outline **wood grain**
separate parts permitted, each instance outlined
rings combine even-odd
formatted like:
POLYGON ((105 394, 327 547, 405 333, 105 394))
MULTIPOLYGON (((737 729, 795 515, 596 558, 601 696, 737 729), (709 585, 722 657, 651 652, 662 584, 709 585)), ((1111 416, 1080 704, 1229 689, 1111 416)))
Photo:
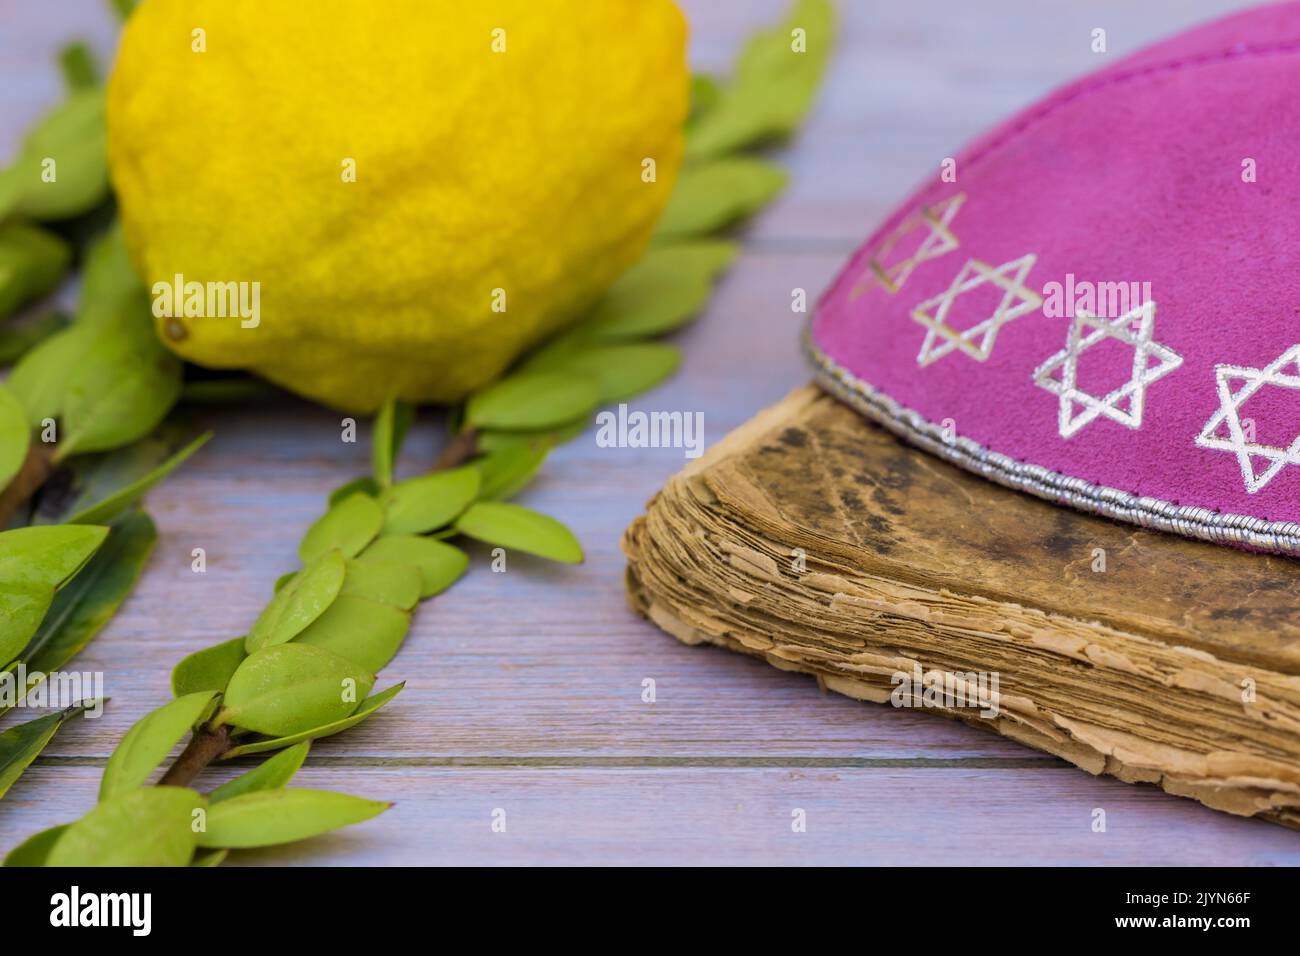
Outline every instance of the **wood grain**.
MULTIPOLYGON (((520 558, 505 575, 491 573, 481 550, 467 579, 420 610, 407 643, 381 680, 408 680, 407 690, 374 720, 317 746, 301 781, 399 801, 394 813, 335 837, 247 857, 255 863, 576 862, 1298 862, 1300 850, 1273 826, 1232 819, 1152 791, 1086 777, 1025 748, 957 724, 820 695, 814 686, 733 654, 686 649, 630 613, 624 603, 618 537, 648 499, 684 462, 679 450, 598 449, 590 434, 557 452, 523 500, 573 526, 590 555, 579 569, 557 569, 520 558), (492 843, 486 813, 518 802, 507 836, 492 843), (803 843, 791 839, 788 802, 812 809, 803 843), (1110 834, 1091 834, 1088 813, 1100 804, 1110 812, 1110 834), (639 701, 644 677, 657 680, 658 703, 639 701), (385 764, 406 759, 444 763, 425 767, 385 764), (505 761, 483 768, 453 761, 505 761)), ((744 253, 697 326, 678 337, 688 357, 679 376, 634 407, 703 412, 711 443, 807 378, 795 344, 801 317, 790 313, 791 288, 820 292, 848 252, 903 194, 980 128, 1104 60, 1087 49, 1090 29, 1108 27, 1112 58, 1236 4, 1233 0, 1068 1, 1002 0, 995 6, 934 0, 887 4, 842 2, 840 42, 823 97, 800 138, 775 156, 793 172, 790 190, 746 233, 744 253)), ((334 487, 366 468, 365 433, 357 446, 340 443, 337 415, 288 399, 264 408, 198 411, 218 437, 149 498, 163 537, 139 590, 76 664, 104 672, 112 703, 102 720, 70 726, 0 805, 0 850, 47 823, 75 818, 91 804, 101 764, 125 728, 166 697, 169 668, 186 652, 242 633, 256 616, 276 575, 292 566, 297 539, 334 487), (191 548, 207 548, 208 573, 190 573, 191 548)), ((11 156, 26 126, 61 95, 53 58, 60 43, 85 34, 109 61, 114 30, 103 0, 34 4, 0 0, 0 157, 11 156)), ((690 0, 692 62, 723 71, 745 33, 780 16, 785 0, 690 0)), ((407 475, 429 466, 438 445, 432 418, 416 429, 400 466, 407 475)))

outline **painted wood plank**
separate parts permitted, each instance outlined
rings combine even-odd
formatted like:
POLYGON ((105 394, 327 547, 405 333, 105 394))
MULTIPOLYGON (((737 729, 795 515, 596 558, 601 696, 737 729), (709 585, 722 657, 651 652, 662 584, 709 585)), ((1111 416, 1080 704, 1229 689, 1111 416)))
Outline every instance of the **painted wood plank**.
MULTIPOLYGON (((1141 788, 1064 769, 987 770, 944 767, 539 767, 523 764, 492 767, 430 767, 398 762, 361 767, 308 763, 294 783, 398 801, 393 809, 366 824, 294 846, 236 853, 233 865, 672 864, 688 861, 740 865, 1011 865, 1029 862, 1063 865, 1136 864, 1271 865, 1296 863, 1296 856, 1273 825, 1224 815, 1141 788), (792 832, 792 811, 805 810, 807 832, 792 832), (506 833, 492 832, 493 811, 505 810, 506 833), (1105 810, 1106 832, 1093 832, 1094 810, 1105 810), (1076 780, 1068 795, 1061 794, 1060 780, 1076 780)), ((68 820, 95 795, 98 770, 45 764, 31 771, 13 798, 22 802, 22 822, 32 829, 68 820)), ((5 814, 0 817, 0 846, 9 846, 26 830, 5 814)))

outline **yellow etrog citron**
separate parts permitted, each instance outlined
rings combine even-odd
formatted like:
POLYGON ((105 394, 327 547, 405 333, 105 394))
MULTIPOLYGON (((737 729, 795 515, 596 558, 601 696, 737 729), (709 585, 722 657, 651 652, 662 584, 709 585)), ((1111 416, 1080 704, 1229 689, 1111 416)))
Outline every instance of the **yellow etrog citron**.
POLYGON ((305 396, 348 410, 373 411, 389 394, 410 401, 452 402, 495 378, 519 353, 581 314, 642 251, 672 188, 681 154, 688 90, 683 16, 669 0, 319 0, 311 4, 239 0, 145 0, 126 25, 108 94, 109 165, 133 262, 154 290, 159 335, 177 354, 208 367, 248 369, 305 396), (222 305, 234 304, 237 287, 244 295, 244 313, 221 318, 222 305), (162 292, 164 284, 183 291, 179 300, 162 292))

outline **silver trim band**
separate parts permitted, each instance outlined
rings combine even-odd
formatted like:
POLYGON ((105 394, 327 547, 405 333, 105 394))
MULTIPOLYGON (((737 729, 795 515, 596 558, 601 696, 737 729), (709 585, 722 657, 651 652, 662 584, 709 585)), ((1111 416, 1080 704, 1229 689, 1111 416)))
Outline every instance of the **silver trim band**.
POLYGON ((903 439, 954 464, 1004 486, 1029 493, 1046 500, 1121 521, 1215 543, 1240 545, 1264 551, 1300 556, 1300 522, 1273 522, 1247 515, 1222 513, 1205 507, 1185 505, 1138 495, 1054 472, 1042 466, 1016 460, 990 450, 970 439, 958 436, 944 438, 943 429, 864 382, 825 354, 812 340, 811 318, 803 332, 803 349, 819 383, 832 394, 903 439))

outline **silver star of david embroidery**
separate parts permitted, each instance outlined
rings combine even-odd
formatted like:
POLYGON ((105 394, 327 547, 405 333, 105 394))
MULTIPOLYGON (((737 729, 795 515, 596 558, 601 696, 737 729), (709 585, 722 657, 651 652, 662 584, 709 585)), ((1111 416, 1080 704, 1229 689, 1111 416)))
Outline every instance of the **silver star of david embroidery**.
POLYGON ((968 260, 945 292, 916 306, 911 313, 912 318, 928 330, 916 361, 920 367, 928 366, 957 348, 977 361, 986 361, 992 352, 999 329, 1016 318, 1040 308, 1043 300, 1036 292, 1024 286, 1024 281, 1037 259, 1033 253, 996 267, 975 259, 968 260), (1003 290, 1004 295, 993 315, 960 332, 948 325, 946 319, 957 297, 987 283, 1003 290))
POLYGON ((1286 449, 1246 440, 1239 412, 1242 405, 1265 385, 1300 390, 1300 343, 1286 351, 1264 369, 1247 368, 1221 364, 1215 367, 1217 390, 1220 406, 1194 441, 1197 447, 1232 452, 1237 456, 1247 493, 1254 494, 1263 488, 1288 464, 1300 464, 1300 433, 1286 449), (1253 458, 1265 458, 1269 463, 1262 472, 1256 472, 1253 458), (1246 383, 1234 394, 1230 385, 1236 379, 1246 383), (1228 438, 1219 437, 1218 430, 1227 423, 1228 438), (1283 373, 1287 366, 1295 366, 1292 374, 1283 373))
POLYGON ((1069 438, 1101 415, 1130 429, 1138 429, 1142 423, 1145 396, 1148 386, 1174 371, 1182 364, 1183 358, 1171 349, 1153 340, 1156 303, 1149 301, 1115 319, 1101 319, 1083 311, 1076 312, 1068 333, 1066 347, 1049 358, 1034 371, 1033 380, 1037 386, 1059 396, 1058 429, 1062 438, 1069 438), (1080 389, 1077 384, 1078 362, 1082 352, 1109 338, 1134 347, 1131 375, 1127 382, 1100 398, 1080 389), (1129 405, 1127 410, 1121 406, 1126 399, 1129 405), (1060 369, 1060 378, 1053 375, 1060 369))
POLYGON ((958 238, 951 229, 952 222, 965 200, 965 194, 959 194, 931 207, 923 207, 920 211, 909 216, 886 238, 874 255, 869 258, 866 270, 850 292, 849 301, 855 301, 877 281, 891 295, 897 293, 915 269, 924 262, 941 257, 959 246, 958 238), (922 226, 929 231, 913 254, 900 262, 888 267, 882 263, 898 243, 922 226))

